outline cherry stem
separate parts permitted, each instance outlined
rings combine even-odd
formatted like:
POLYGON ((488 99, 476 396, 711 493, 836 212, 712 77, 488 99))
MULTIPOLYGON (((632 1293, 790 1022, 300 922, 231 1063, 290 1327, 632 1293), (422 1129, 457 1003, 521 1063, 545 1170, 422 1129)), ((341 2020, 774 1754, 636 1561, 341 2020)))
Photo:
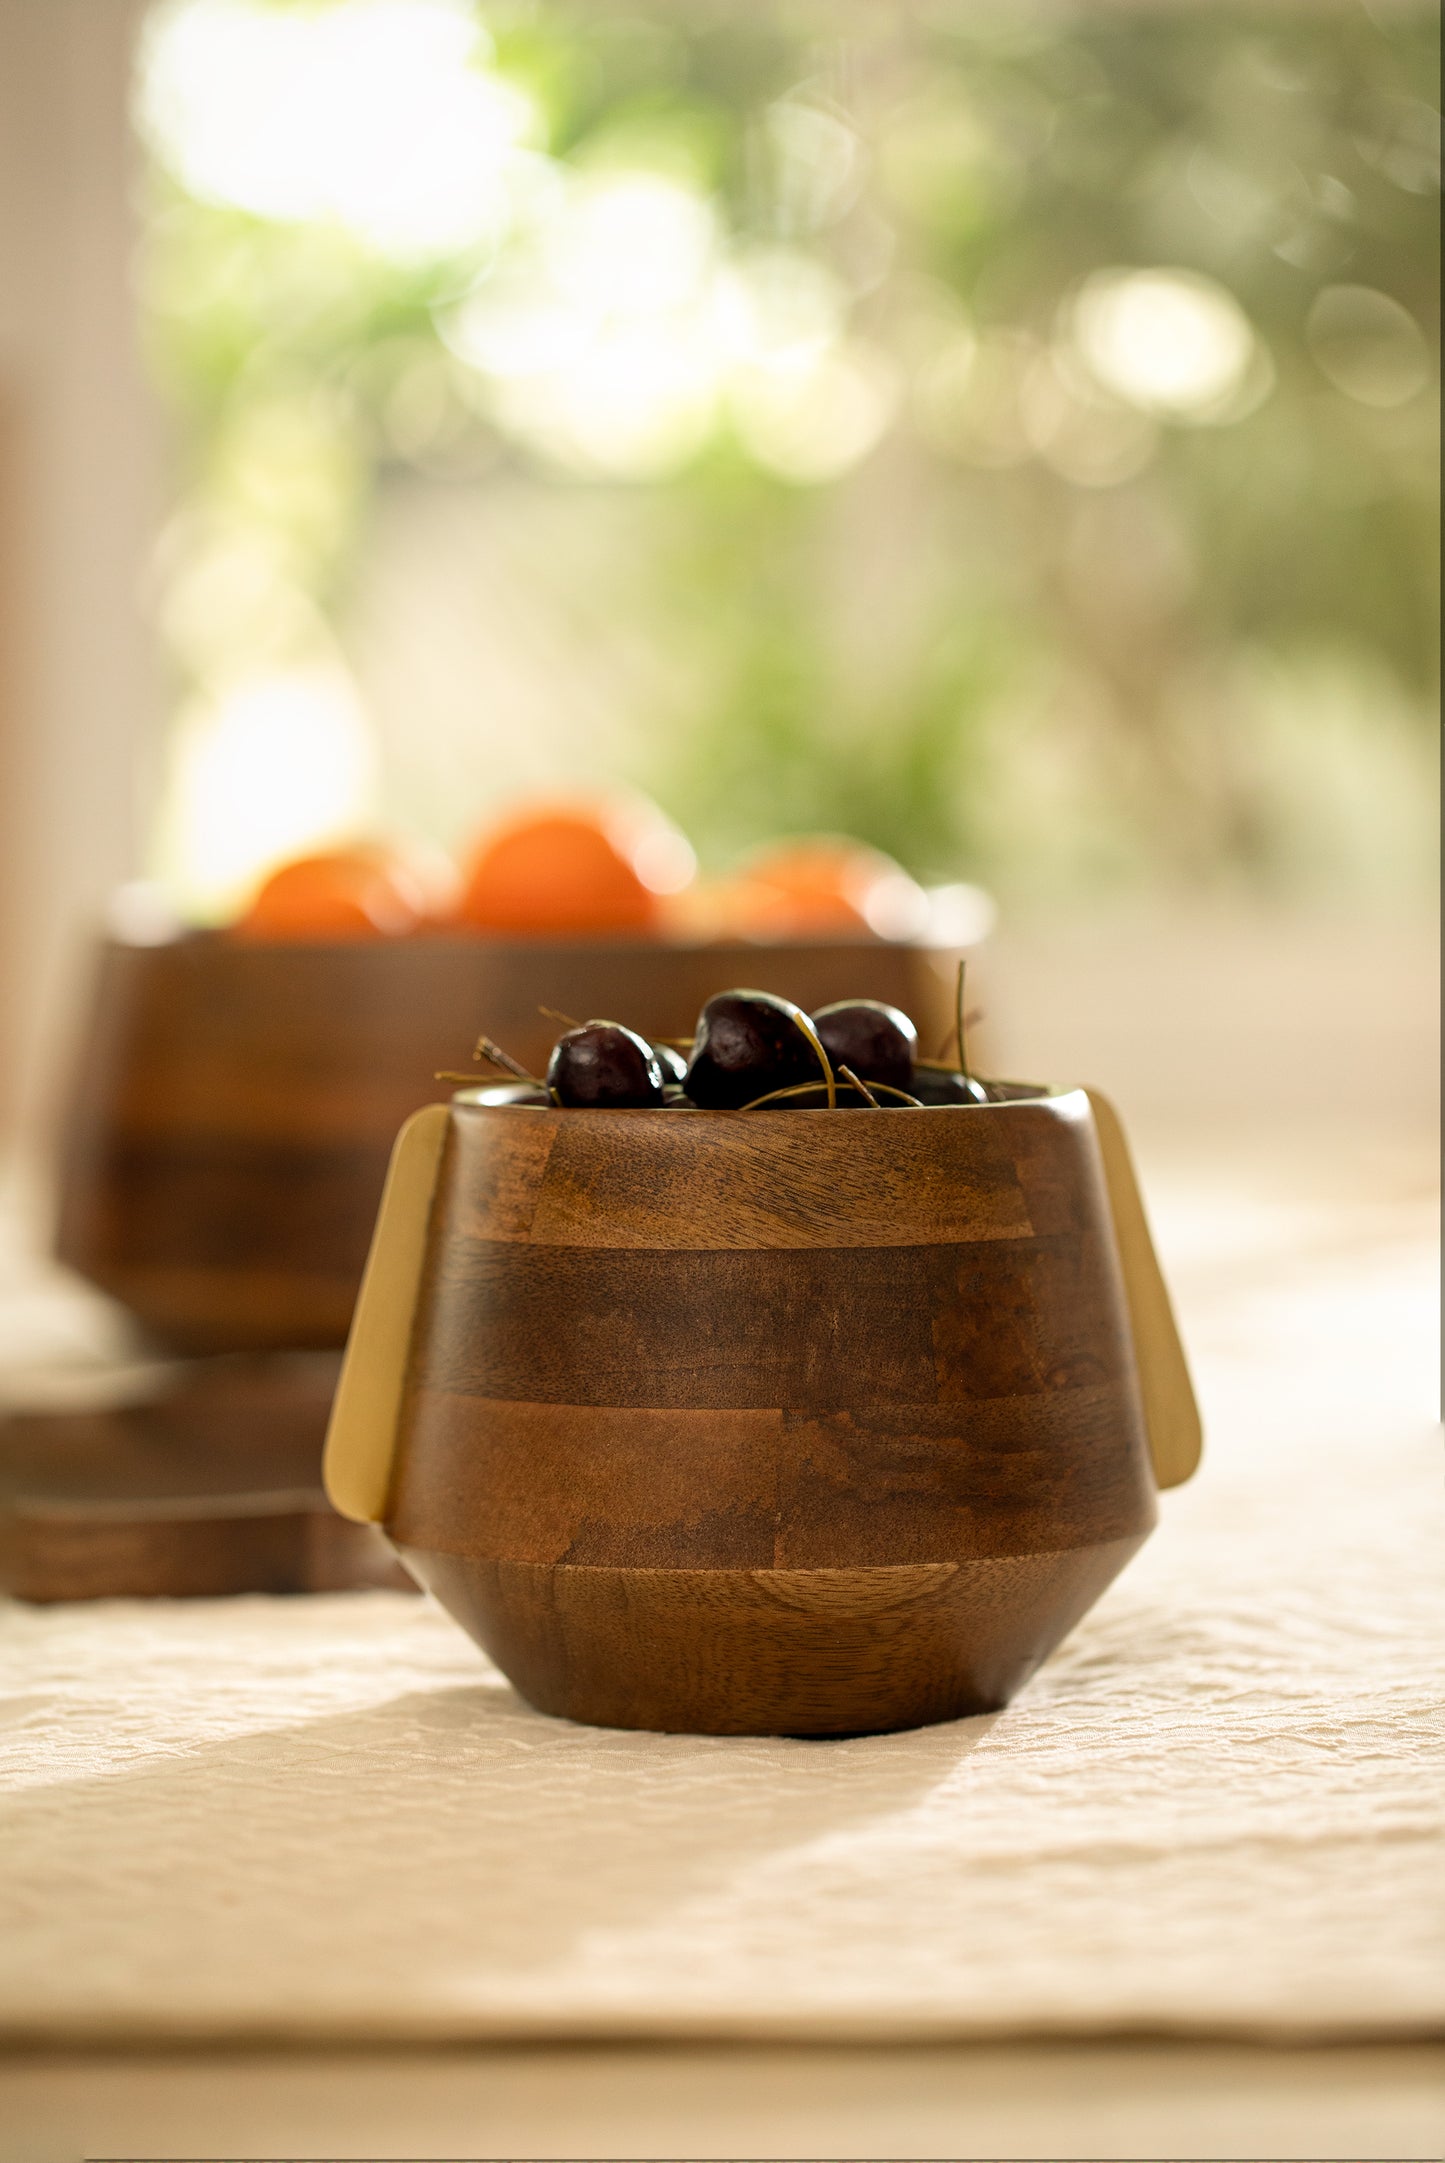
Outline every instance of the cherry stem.
POLYGON ((482 1058, 519 1079, 527 1081, 536 1087, 544 1087, 543 1082, 487 1036, 483 1035, 477 1041, 473 1054, 473 1058, 482 1058))
POLYGON ((545 1005, 540 1005, 538 1011, 544 1017, 561 1023, 566 1030, 573 1030, 584 1026, 573 1017, 545 1005))
POLYGON ((960 956, 957 973, 955 996, 955 1025, 958 1061, 958 1070, 965 1080, 971 1079, 966 1048, 966 1016, 964 1002, 966 959, 960 956))
POLYGON ((859 1091, 873 1108, 881 1108, 873 1091, 852 1069, 845 1065, 840 1065, 838 1070, 839 1077, 859 1091))
MULTIPOLYGON (((765 1094, 738 1108, 743 1111, 748 1111, 777 1102, 824 1092, 827 1086, 821 1079, 792 1085, 765 1094)), ((836 1090, 833 1103, 819 1108, 836 1108, 836 1090)))
MULTIPOLYGON (((908 1107, 922 1110, 926 1108, 918 1099, 905 1091, 877 1082, 866 1087, 853 1075, 846 1085, 856 1090, 877 1108, 884 1108, 876 1102, 878 1095, 893 1099, 908 1107)), ((822 1092, 824 1085, 820 1080, 793 1085, 767 1094, 738 1108, 745 1112, 774 1103, 822 1092)))
POLYGON ((822 1069, 827 1096, 828 1109, 836 1108, 836 1090, 833 1070, 826 1052, 808 1016, 800 1013, 795 1017, 796 1025, 815 1051, 822 1069))

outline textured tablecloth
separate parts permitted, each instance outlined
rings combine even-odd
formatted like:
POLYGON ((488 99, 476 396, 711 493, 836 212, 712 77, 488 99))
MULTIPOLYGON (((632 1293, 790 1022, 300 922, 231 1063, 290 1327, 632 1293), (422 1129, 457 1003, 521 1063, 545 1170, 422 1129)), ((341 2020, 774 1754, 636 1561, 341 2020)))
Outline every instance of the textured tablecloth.
POLYGON ((0 2030, 43 2037, 646 2035, 957 2035, 1126 2029, 1279 2035, 1415 2035, 1445 2028, 1445 1762, 1441 1715, 1445 1612, 1439 1436, 1432 1423, 1434 1256, 1417 1206, 1314 1205, 1189 1182, 1156 1189, 1156 1214, 1206 1412, 1207 1464, 1194 1485, 1164 1499, 1159 1532, 1008 1713, 888 1737, 823 1743, 670 1737, 587 1730, 532 1713, 429 1603, 389 1595, 6 1610, 0 2030))

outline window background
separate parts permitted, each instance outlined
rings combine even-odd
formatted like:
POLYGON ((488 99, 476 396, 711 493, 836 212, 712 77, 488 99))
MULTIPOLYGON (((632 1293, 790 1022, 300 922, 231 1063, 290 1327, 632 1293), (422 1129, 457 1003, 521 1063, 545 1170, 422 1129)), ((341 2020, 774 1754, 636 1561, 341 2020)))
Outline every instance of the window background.
POLYGON ((639 784, 675 813, 713 867, 767 834, 821 825, 879 843, 927 878, 981 877, 1017 909, 1184 892, 1369 904, 1421 896, 1431 876, 1438 129, 1434 15, 1422 9, 1101 9, 484 5, 432 0, 163 0, 147 20, 134 106, 147 154, 141 281, 148 357, 173 425, 175 503, 156 558, 153 596, 175 691, 152 863, 194 914, 222 911, 268 859, 325 834, 374 823, 450 849, 515 792, 583 778, 639 784))

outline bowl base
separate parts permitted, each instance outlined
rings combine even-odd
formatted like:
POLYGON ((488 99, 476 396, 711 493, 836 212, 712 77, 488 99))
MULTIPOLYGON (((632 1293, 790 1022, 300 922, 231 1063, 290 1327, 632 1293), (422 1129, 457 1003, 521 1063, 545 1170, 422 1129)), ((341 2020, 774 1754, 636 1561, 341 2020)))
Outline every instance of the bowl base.
POLYGON ((1060 1551, 883 1567, 756 1570, 643 1569, 508 1562, 401 1546, 406 1564, 536 1709, 591 1725, 673 1732, 838 1737, 920 1726, 1002 1708, 1098 1597, 1148 1535, 1140 1534, 1060 1551))

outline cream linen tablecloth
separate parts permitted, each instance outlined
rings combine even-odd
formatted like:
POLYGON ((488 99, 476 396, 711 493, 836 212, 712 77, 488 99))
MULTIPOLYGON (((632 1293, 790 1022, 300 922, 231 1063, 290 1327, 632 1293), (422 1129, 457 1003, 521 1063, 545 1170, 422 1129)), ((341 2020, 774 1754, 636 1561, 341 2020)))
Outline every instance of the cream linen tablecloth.
POLYGON ((1155 1182, 1155 1212, 1205 1405, 1209 1456, 1195 1485, 1164 1499, 1158 1534, 1008 1713, 884 1738, 818 1743, 634 1735, 579 1728, 532 1713, 437 1609, 397 1595, 7 1610, 2 1621, 6 1680, 0 2022, 10 2038, 658 2036, 959 2036, 1135 2030, 1278 2036, 1413 2036, 1445 2027, 1442 1503, 1433 1399, 1434 1254, 1419 1203, 1327 1206, 1249 1194, 1200 1179, 1155 1182))

